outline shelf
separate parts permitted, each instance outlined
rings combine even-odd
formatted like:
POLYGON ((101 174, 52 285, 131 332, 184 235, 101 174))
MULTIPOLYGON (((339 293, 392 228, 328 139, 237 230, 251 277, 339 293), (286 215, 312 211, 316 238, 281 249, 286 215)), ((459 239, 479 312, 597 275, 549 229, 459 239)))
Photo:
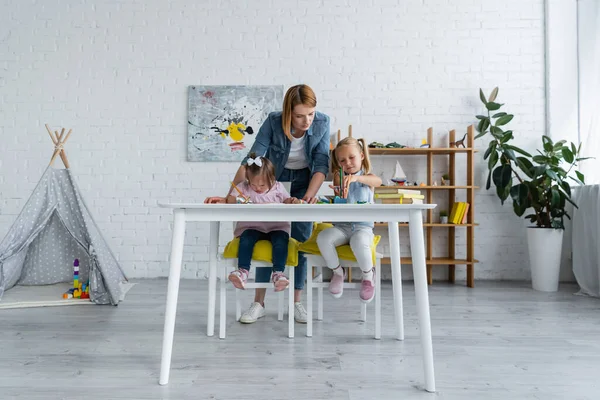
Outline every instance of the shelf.
POLYGON ((414 190, 440 190, 461 189, 479 189, 479 186, 441 186, 443 185, 435 186, 408 186, 396 185, 394 186, 380 186, 379 188, 403 189, 414 190))
MULTIPOLYGON (((479 226, 479 224, 477 223, 455 224, 429 223, 425 223, 424 221, 423 226, 426 227, 468 227, 479 226)), ((386 223, 375 223, 374 226, 377 227, 385 227, 389 225, 386 223)), ((408 227, 408 223, 399 223, 400 228, 401 227, 408 227)))
MULTIPOLYGON (((426 261, 426 265, 471 265, 480 262, 477 260, 469 261, 465 259, 453 259, 441 257, 435 257, 426 261)), ((412 264, 412 257, 401 257, 401 264, 412 264)), ((391 260, 390 257, 384 257, 381 261, 382 264, 391 264, 391 260)))
POLYGON ((468 153, 472 151, 477 152, 479 151, 471 148, 369 148, 369 155, 417 155, 438 154, 447 154, 468 153))

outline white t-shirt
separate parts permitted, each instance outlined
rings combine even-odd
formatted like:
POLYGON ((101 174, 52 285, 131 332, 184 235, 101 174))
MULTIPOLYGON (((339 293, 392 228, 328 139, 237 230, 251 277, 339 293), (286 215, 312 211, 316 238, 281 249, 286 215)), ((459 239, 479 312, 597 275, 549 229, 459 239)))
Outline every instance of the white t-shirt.
POLYGON ((292 137, 291 147, 288 159, 284 167, 287 169, 296 170, 302 169, 308 167, 308 163, 306 159, 305 149, 305 145, 306 133, 304 133, 302 137, 298 138, 292 137))

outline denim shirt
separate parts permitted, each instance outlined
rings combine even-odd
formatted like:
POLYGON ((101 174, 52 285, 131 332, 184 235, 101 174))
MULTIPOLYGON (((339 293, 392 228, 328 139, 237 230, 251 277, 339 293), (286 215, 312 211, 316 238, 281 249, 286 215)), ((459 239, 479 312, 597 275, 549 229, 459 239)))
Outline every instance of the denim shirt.
MULTIPOLYGON (((282 111, 270 113, 268 117, 259 130, 254 143, 249 152, 268 158, 274 164, 276 180, 280 178, 288 159, 291 148, 291 141, 285 136, 282 126, 282 111)), ((306 133, 305 148, 305 153, 309 168, 311 172, 311 178, 317 171, 327 175, 329 170, 330 122, 329 116, 316 111, 313 122, 306 133)), ((246 164, 247 156, 242 160, 242 165, 246 164)))

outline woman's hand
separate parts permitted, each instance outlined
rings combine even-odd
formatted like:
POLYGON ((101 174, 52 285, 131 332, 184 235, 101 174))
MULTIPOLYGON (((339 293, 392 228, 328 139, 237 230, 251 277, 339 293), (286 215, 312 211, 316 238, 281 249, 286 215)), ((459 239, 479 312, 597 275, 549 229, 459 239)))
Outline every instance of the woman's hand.
POLYGON ((222 203, 226 203, 226 199, 227 198, 214 196, 215 197, 207 197, 204 201, 205 204, 213 204, 222 203))

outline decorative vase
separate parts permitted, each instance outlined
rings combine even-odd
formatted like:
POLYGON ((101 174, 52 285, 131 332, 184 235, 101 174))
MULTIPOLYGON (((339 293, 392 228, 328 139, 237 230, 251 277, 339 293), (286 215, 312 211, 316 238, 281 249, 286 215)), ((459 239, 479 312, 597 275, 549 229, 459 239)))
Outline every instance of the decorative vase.
POLYGON ((560 268, 562 247, 562 242, 564 230, 560 229, 528 227, 527 232, 528 246, 533 289, 546 292, 554 292, 558 290, 560 268))
POLYGON ((448 222, 448 216, 440 216, 440 223, 443 224, 447 224, 448 222))

